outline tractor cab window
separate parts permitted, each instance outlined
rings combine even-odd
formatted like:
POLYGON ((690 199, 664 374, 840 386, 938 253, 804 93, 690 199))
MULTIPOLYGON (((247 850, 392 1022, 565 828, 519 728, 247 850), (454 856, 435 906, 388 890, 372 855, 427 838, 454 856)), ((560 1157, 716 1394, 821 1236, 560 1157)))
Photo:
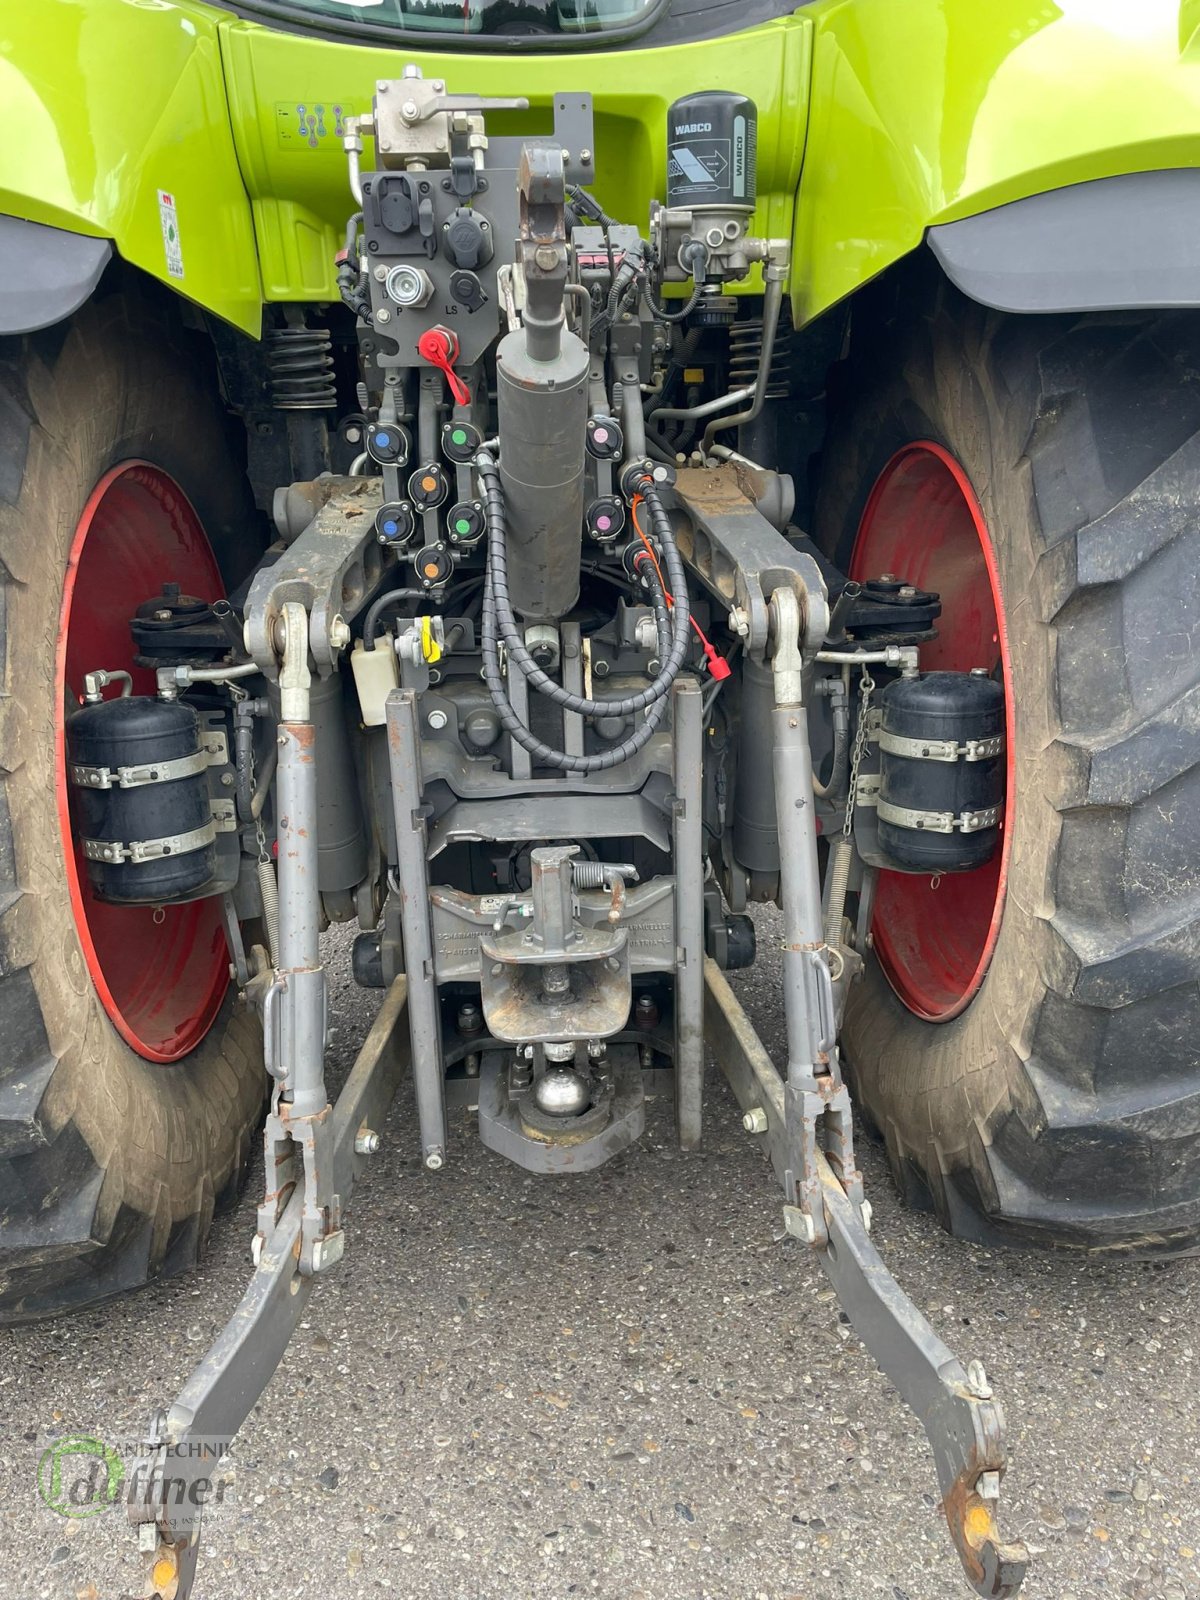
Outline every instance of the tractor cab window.
POLYGON ((240 8, 252 13, 261 9, 277 15, 286 12, 320 22, 355 24, 372 31, 387 29, 409 34, 435 34, 444 36, 447 44, 453 39, 512 38, 638 32, 666 8, 667 0, 353 0, 287 0, 260 6, 250 0, 240 8))

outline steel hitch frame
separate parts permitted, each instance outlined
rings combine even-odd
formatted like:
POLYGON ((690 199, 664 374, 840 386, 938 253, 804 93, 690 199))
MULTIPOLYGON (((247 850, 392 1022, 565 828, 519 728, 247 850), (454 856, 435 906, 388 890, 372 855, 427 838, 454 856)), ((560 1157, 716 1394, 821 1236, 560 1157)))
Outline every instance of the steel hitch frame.
MULTIPOLYGON (((977 1361, 964 1368, 891 1276, 868 1236, 871 1218, 855 1156, 850 1102, 837 1049, 840 994, 855 957, 826 943, 806 700, 806 682, 827 630, 828 610, 816 564, 769 525, 721 471, 682 475, 676 501, 691 521, 679 543, 696 578, 731 605, 746 650, 771 664, 773 781, 778 821, 783 984, 788 1058, 785 1077, 777 1071, 720 969, 702 948, 701 695, 696 681, 681 677, 673 689, 674 761, 675 1093, 679 1143, 693 1149, 700 1135, 703 1046, 713 1049, 754 1132, 761 1133, 784 1190, 786 1231, 812 1247, 865 1346, 921 1421, 933 1451, 947 1522, 967 1577, 977 1594, 996 1600, 1017 1594, 1029 1560, 1023 1544, 1003 1542, 994 1518, 1006 1461, 1003 1414, 977 1361)), ((171 1406, 151 1420, 145 1451, 130 1472, 128 1513, 152 1565, 151 1592, 166 1600, 187 1600, 194 1585, 204 1500, 218 1461, 282 1359, 320 1273, 343 1254, 342 1208, 377 1139, 406 1061, 412 1065, 424 1164, 434 1171, 444 1163, 446 1110, 417 700, 412 686, 393 691, 385 703, 402 928, 409 976, 395 978, 335 1105, 328 1103, 324 1078, 326 987, 319 946, 318 828, 310 666, 330 672, 349 635, 332 593, 347 564, 360 559, 366 538, 333 498, 252 592, 246 631, 256 662, 278 686, 279 947, 262 1002, 265 1061, 275 1086, 265 1128, 266 1192, 258 1211, 253 1274, 242 1300, 171 1406)), ((552 848, 540 852, 533 954, 567 969, 601 965, 627 988, 624 946, 570 926, 570 857, 552 848)), ((506 938, 502 918, 489 946, 493 1009, 520 1011, 524 947, 506 938)))

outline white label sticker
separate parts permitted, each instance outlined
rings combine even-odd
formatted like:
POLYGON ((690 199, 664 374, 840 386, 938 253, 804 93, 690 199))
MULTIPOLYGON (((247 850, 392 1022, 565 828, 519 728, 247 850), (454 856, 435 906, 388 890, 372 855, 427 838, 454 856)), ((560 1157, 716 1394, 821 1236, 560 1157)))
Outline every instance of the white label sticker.
POLYGON ((158 190, 158 198, 166 264, 170 276, 182 279, 185 275, 180 241, 178 218, 175 200, 172 194, 166 191, 158 190))

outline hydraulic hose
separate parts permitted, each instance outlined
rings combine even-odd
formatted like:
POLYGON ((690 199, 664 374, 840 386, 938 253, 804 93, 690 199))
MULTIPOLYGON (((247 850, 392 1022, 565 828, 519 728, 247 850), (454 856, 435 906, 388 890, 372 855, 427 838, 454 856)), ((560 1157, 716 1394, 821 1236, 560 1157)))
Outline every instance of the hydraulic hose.
POLYGON ((259 772, 254 772, 253 751, 254 719, 270 715, 270 703, 262 697, 240 702, 235 709, 235 757, 237 810, 239 819, 244 825, 256 822, 263 811, 267 794, 276 769, 278 754, 278 744, 272 739, 259 772))
POLYGON ((643 297, 648 308, 657 320, 674 324, 683 322, 695 309, 704 293, 703 275, 708 261, 708 250, 700 241, 693 241, 684 251, 684 265, 694 280, 693 292, 681 308, 670 309, 657 302, 647 282, 643 289, 643 297))
POLYGON ((849 716, 845 700, 834 702, 833 715, 833 748, 829 782, 823 785, 814 775, 813 786, 815 794, 822 799, 838 799, 848 786, 849 716))
POLYGON ((510 659, 536 690, 565 708, 585 716, 631 715, 665 698, 686 657, 690 639, 690 613, 687 597, 686 576, 668 519, 649 474, 638 484, 663 551, 673 602, 667 617, 665 594, 660 597, 647 564, 663 666, 647 689, 623 698, 597 700, 574 694, 550 678, 536 663, 525 646, 508 597, 503 496, 495 463, 483 450, 476 458, 476 468, 483 488, 488 536, 488 590, 485 594, 484 619, 491 609, 510 659), (664 615, 669 627, 664 632, 664 615))
POLYGON ((678 673, 688 648, 690 623, 685 574, 664 509, 648 472, 637 483, 658 534, 675 592, 673 612, 668 611, 667 593, 653 562, 647 559, 644 572, 654 612, 659 652, 667 658, 650 690, 618 699, 596 701, 567 691, 541 670, 526 649, 508 600, 503 495, 496 466, 488 451, 482 450, 474 461, 484 495, 488 540, 488 562, 481 621, 481 639, 484 679, 503 728, 540 764, 583 773, 609 769, 626 761, 650 740, 664 717, 667 705, 666 692, 678 673), (634 733, 617 745, 590 755, 574 755, 544 743, 523 723, 507 697, 499 656, 499 637, 503 636, 510 663, 518 666, 532 685, 566 708, 585 716, 630 715, 645 708, 646 716, 634 733))
POLYGON ((407 599, 419 599, 427 602, 430 596, 425 591, 408 588, 400 588, 387 591, 377 597, 368 609, 364 620, 363 631, 364 644, 368 649, 373 648, 380 614, 389 606, 407 599))
MULTIPOLYGON (((538 738, 522 723, 507 698, 499 660, 497 630, 497 614, 489 576, 483 604, 481 638, 484 678, 495 709, 505 730, 542 765, 555 767, 562 770, 586 773, 608 769, 621 764, 643 747, 655 733, 664 716, 668 702, 664 697, 650 707, 640 727, 626 740, 602 752, 580 756, 556 749, 538 738)), ((657 574, 650 572, 648 578, 653 592, 658 583, 657 574)), ((657 599, 665 612, 665 597, 659 588, 657 599)))
POLYGON ((750 405, 737 413, 710 422, 706 428, 701 445, 702 452, 708 452, 717 433, 745 425, 758 417, 765 402, 783 296, 782 274, 773 267, 768 270, 763 302, 763 331, 759 367, 750 405))

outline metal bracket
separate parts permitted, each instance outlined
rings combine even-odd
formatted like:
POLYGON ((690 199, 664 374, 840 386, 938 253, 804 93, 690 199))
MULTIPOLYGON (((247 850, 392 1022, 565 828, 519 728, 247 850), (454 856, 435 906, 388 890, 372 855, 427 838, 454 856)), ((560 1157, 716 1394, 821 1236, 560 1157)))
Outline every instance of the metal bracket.
POLYGON ((1004 735, 1000 734, 978 739, 973 739, 960 744, 953 740, 943 740, 909 737, 882 729, 878 732, 877 740, 880 750, 905 758, 951 763, 960 761, 973 762, 994 758, 1002 752, 1004 745, 1004 735))
POLYGON ((251 584, 245 608, 245 647, 261 671, 271 681, 278 679, 281 650, 279 623, 286 603, 301 605, 308 615, 308 644, 318 675, 329 676, 350 639, 348 621, 358 614, 387 571, 398 564, 397 550, 377 543, 373 521, 382 499, 380 478, 346 478, 305 528, 272 565, 261 567, 251 584))
POLYGON ((682 557, 707 589, 738 615, 739 628, 747 653, 762 658, 769 640, 768 598, 780 587, 790 589, 800 605, 803 626, 797 637, 804 660, 811 659, 823 642, 828 628, 829 610, 825 585, 815 559, 796 548, 759 512, 743 490, 735 465, 681 469, 674 487, 660 492, 684 515, 676 521, 675 533, 682 557))
POLYGON ((99 790, 126 789, 148 785, 165 783, 206 772, 212 758, 206 749, 202 748, 192 754, 140 766, 121 766, 114 770, 107 767, 71 766, 69 770, 71 783, 77 786, 99 790))
POLYGON ((81 843, 85 859, 113 864, 124 862, 134 866, 201 849, 215 840, 217 828, 215 820, 211 818, 196 828, 182 833, 147 840, 127 842, 98 839, 82 839, 81 843))
POLYGON ((616 1033, 625 1023, 630 1006, 630 974, 627 930, 618 921, 585 927, 576 918, 572 868, 577 846, 539 846, 531 852, 532 915, 525 929, 493 931, 481 935, 481 997, 488 1028, 495 1038, 510 1042, 604 1038, 616 1033))
POLYGON ((903 807, 878 797, 876 803, 879 820, 897 826, 920 831, 948 834, 956 831, 967 834, 993 827, 998 823, 1003 808, 1000 804, 974 811, 964 811, 957 815, 951 812, 937 812, 903 807))

